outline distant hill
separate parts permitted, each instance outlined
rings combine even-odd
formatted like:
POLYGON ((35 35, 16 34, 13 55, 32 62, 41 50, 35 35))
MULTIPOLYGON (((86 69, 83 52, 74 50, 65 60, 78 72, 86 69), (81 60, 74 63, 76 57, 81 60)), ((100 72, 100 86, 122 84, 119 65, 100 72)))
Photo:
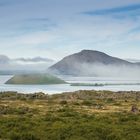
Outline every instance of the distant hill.
POLYGON ((9 57, 8 59, 8 57, 4 55, 0 55, 0 64, 5 64, 9 63, 10 59, 9 57))
POLYGON ((20 74, 34 73, 38 72, 38 73, 42 72, 42 73, 46 72, 46 69, 50 66, 55 63, 54 60, 47 58, 40 57, 26 58, 17 58, 15 59, 7 57, 9 56, 4 55, 0 55, 0 75, 6 74, 8 75, 13 74, 11 75, 20 74))
POLYGON ((49 74, 27 74, 23 75, 16 75, 14 76, 4 84, 22 84, 26 85, 31 84, 47 84, 45 85, 50 84, 62 84, 67 83, 63 80, 60 80, 62 79, 56 77, 49 74))
POLYGON ((84 50, 80 52, 70 55, 64 58, 60 61, 49 68, 49 71, 53 73, 59 74, 70 75, 90 75, 97 76, 101 74, 102 75, 110 74, 110 70, 112 73, 114 69, 114 74, 122 72, 120 68, 125 69, 125 67, 137 67, 137 65, 133 63, 114 57, 108 55, 102 52, 90 50, 84 50), (118 69, 119 69, 119 71, 115 71, 118 69), (113 69, 112 68, 113 66, 113 69))
POLYGON ((47 58, 37 57, 33 57, 35 58, 18 58, 13 60, 15 61, 22 62, 26 62, 24 63, 29 62, 34 62, 32 63, 39 62, 53 62, 54 60, 47 58))

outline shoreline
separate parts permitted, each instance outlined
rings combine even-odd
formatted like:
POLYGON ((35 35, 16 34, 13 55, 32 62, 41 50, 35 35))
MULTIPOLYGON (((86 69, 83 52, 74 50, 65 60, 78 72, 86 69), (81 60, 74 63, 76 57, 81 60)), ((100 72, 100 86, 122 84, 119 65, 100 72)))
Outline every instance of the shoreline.
POLYGON ((49 96, 53 95, 68 94, 69 92, 69 94, 73 93, 84 92, 108 92, 118 94, 118 93, 121 94, 125 93, 126 94, 131 94, 136 93, 140 94, 140 90, 126 90, 128 91, 124 90, 117 90, 119 91, 115 90, 117 91, 113 90, 115 91, 111 90, 95 90, 97 89, 88 90, 84 89, 86 90, 79 90, 71 91, 61 92, 57 92, 53 93, 52 91, 52 93, 45 91, 46 92, 41 91, 33 92, 23 92, 13 91, 15 90, 11 91, 0 91, 0 94, 8 93, 23 94, 27 95, 25 94, 29 95, 28 94, 30 95, 31 94, 36 94, 41 93, 47 95, 51 95, 49 96))

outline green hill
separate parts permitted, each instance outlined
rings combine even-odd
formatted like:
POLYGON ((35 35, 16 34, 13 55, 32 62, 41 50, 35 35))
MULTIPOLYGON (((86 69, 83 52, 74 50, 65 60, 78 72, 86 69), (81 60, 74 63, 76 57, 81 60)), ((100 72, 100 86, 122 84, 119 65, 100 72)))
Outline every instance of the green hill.
POLYGON ((26 84, 24 85, 33 84, 45 84, 43 85, 48 84, 63 84, 67 83, 63 80, 60 80, 62 79, 56 77, 49 74, 26 74, 22 75, 16 75, 14 76, 4 84, 26 84))

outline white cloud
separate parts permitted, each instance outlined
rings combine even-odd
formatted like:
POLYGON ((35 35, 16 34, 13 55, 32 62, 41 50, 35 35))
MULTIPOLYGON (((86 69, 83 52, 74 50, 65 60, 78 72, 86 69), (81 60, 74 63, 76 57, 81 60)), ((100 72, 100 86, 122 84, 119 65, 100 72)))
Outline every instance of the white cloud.
MULTIPOLYGON (((135 28, 140 25, 140 19, 135 20, 131 17, 123 19, 118 19, 111 16, 88 16, 80 14, 81 12, 99 9, 103 9, 116 7, 139 3, 139 0, 131 1, 133 0, 119 0, 115 1, 111 0, 105 0, 101 2, 98 0, 79 0, 75 1, 73 0, 69 1, 61 0, 46 0, 48 1, 40 0, 29 0, 17 6, 18 5, 7 6, 0 10, 0 15, 1 19, 0 24, 1 33, 0 44, 1 53, 6 54, 12 57, 22 56, 27 57, 38 56, 36 55, 51 57, 49 58, 60 59, 67 55, 81 50, 82 49, 91 49, 103 51, 107 53, 121 57, 124 55, 124 58, 129 56, 131 57, 136 55, 132 55, 132 49, 129 49, 131 44, 136 47, 133 47, 134 53, 140 51, 136 44, 138 42, 140 35, 140 31, 137 34, 129 32, 135 28), (51 30, 44 31, 40 30, 42 23, 37 24, 39 28, 37 28, 33 31, 28 31, 24 32, 24 23, 18 21, 24 21, 27 19, 31 19, 33 18, 45 18, 49 19, 53 23, 57 25, 56 27, 51 27, 51 30), (123 54, 122 50, 125 50, 125 53, 123 54), (14 32, 14 36, 10 36, 13 34, 14 32), (21 31, 18 30, 21 29, 21 31)), ((137 59, 139 56, 137 55, 136 54, 137 59)), ((46 23, 46 19, 44 22, 46 23)))

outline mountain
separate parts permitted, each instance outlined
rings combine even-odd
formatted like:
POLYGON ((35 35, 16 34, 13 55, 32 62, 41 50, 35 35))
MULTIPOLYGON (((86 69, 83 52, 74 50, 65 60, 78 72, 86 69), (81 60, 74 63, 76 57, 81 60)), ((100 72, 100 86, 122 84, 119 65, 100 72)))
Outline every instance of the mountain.
POLYGON ((140 63, 140 59, 124 59, 127 61, 134 63, 140 63))
POLYGON ((0 55, 0 64, 5 64, 9 63, 10 59, 9 57, 8 59, 8 57, 4 55, 0 55))
POLYGON ((116 76, 122 73, 122 72, 127 73, 128 68, 137 67, 138 67, 136 64, 114 57, 108 55, 102 52, 90 50, 82 50, 81 52, 70 55, 62 59, 62 60, 50 67, 49 67, 48 71, 52 73, 66 75, 85 76, 111 76, 115 75, 116 76))
POLYGON ((140 62, 136 62, 138 63, 134 63, 140 66, 140 62))

